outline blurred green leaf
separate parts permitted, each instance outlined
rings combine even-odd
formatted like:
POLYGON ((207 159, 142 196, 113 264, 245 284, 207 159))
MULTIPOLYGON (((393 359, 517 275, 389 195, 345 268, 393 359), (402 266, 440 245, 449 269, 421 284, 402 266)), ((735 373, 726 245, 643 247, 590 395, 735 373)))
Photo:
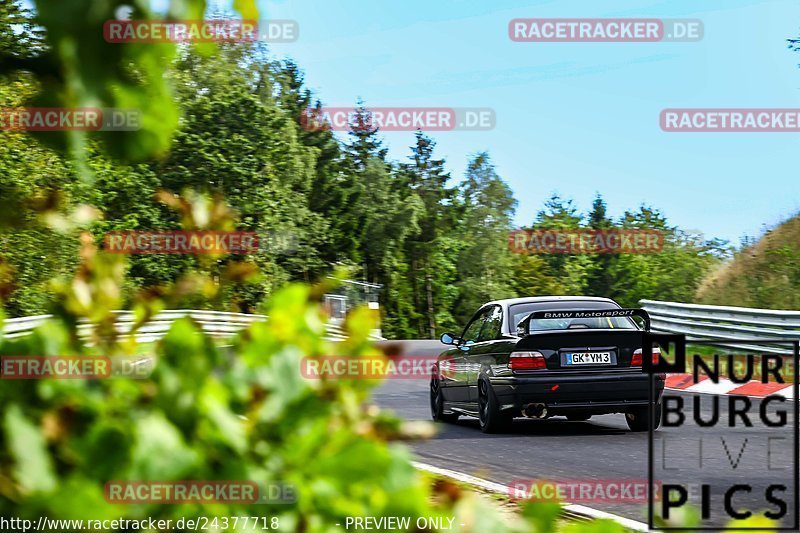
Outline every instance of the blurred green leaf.
POLYGON ((200 461, 200 456, 188 446, 175 426, 170 423, 162 413, 152 412, 135 423, 135 444, 132 459, 132 464, 127 479, 140 480, 180 479, 193 469, 197 467, 200 461))
POLYGON ((12 404, 7 407, 4 419, 5 438, 10 452, 14 459, 14 478, 25 494, 40 492, 49 492, 57 488, 57 479, 54 472, 52 460, 48 452, 44 438, 38 427, 27 418, 17 404, 12 404))
POLYGON ((251 20, 258 21, 259 16, 259 12, 256 0, 234 0, 233 5, 235 10, 239 12, 244 20, 251 20))
POLYGON ((525 502, 522 506, 522 516, 525 517, 534 528, 537 533, 551 533, 555 531, 558 525, 558 519, 562 513, 562 507, 560 503, 537 502, 525 502))
POLYGON ((768 533, 773 532, 780 526, 779 522, 770 519, 762 515, 753 515, 748 518, 731 520, 725 527, 734 528, 748 529, 750 533, 768 533))

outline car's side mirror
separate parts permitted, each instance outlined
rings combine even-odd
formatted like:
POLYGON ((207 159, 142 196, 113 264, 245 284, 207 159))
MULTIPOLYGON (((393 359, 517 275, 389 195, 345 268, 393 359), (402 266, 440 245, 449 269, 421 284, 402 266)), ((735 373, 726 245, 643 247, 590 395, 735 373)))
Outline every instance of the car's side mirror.
POLYGON ((458 345, 461 339, 457 337, 450 333, 445 333, 440 337, 440 341, 444 344, 449 345, 458 345))

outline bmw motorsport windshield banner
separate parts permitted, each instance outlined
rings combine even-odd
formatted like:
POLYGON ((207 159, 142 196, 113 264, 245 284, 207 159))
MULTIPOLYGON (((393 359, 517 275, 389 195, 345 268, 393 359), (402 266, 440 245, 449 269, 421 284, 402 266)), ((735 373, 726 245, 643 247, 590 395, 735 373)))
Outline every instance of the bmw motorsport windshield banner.
POLYGON ((618 309, 594 310, 564 310, 542 311, 533 312, 518 323, 517 328, 518 334, 524 335, 528 334, 531 320, 551 319, 570 319, 631 317, 638 316, 644 320, 646 330, 650 330, 650 316, 644 309, 638 308, 622 308, 618 309))

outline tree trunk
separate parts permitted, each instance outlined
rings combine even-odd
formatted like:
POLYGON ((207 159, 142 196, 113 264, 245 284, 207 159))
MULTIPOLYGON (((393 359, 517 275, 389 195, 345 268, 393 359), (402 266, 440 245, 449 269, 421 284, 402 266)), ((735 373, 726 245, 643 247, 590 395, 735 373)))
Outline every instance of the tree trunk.
POLYGON ((431 339, 435 339, 436 333, 435 314, 434 311, 432 289, 430 270, 430 267, 426 268, 426 287, 428 310, 428 317, 430 337, 431 339))

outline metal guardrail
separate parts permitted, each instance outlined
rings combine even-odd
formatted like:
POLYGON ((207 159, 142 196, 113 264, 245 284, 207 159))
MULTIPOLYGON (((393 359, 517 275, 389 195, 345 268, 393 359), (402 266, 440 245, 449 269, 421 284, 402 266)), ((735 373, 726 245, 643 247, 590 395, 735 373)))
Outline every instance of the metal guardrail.
POLYGON ((639 305, 650 314, 652 322, 651 328, 654 332, 686 334, 687 340, 699 340, 710 341, 717 346, 758 351, 768 353, 791 354, 793 349, 788 345, 763 344, 759 341, 800 341, 800 311, 759 309, 738 307, 703 305, 647 300, 640 300, 639 305))
MULTIPOLYGON (((737 307, 702 305, 648 300, 640 300, 639 305, 651 315, 652 330, 656 332, 685 334, 688 340, 704 340, 720 346, 771 353, 791 354, 791 348, 759 343, 759 341, 800 340, 800 311, 767 310, 737 307)), ((179 318, 190 317, 209 335, 215 337, 231 337, 252 323, 268 320, 264 315, 198 310, 165 310, 141 327, 135 335, 139 342, 151 342, 159 340, 168 332, 173 322, 179 318)), ((35 316, 6 319, 3 329, 6 338, 14 338, 29 334, 52 316, 50 315, 35 316)), ((123 337, 129 334, 135 319, 131 311, 117 311, 116 329, 123 337)), ((343 332, 337 324, 328 324, 328 338, 334 340, 344 340, 343 332)), ((79 333, 86 338, 92 326, 86 322, 78 325, 79 333)), ((384 340, 376 330, 371 337, 375 340, 384 340)))
MULTIPOLYGON (((164 310, 137 330, 135 336, 138 342, 153 342, 162 338, 169 330, 173 322, 179 318, 190 317, 211 337, 231 337, 254 322, 262 322, 267 320, 267 316, 263 315, 199 310, 164 310)), ((30 334, 33 330, 46 322, 53 315, 40 315, 34 316, 6 319, 3 329, 6 338, 15 338, 30 334)), ((129 311, 116 311, 117 318, 114 326, 123 338, 129 335, 135 320, 134 314, 129 311)), ((345 336, 343 331, 337 324, 328 324, 326 337, 331 340, 343 340, 345 336)), ((78 325, 79 334, 85 339, 89 336, 92 325, 84 322, 78 325)), ((375 331, 372 336, 374 340, 384 340, 375 331)))

